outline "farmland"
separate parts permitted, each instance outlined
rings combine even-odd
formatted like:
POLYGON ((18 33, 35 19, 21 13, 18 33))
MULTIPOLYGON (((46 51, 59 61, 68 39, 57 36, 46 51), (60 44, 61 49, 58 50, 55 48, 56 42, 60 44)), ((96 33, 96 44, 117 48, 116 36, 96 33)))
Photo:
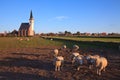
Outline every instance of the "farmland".
POLYGON ((120 38, 89 38, 69 37, 60 37, 62 38, 56 37, 32 37, 1 37, 0 40, 0 55, 1 53, 0 60, 0 80, 120 80, 120 56, 118 48, 118 45, 120 45, 120 38), (74 44, 76 44, 80 46, 80 49, 76 52, 78 52, 81 54, 96 54, 101 55, 107 58, 109 63, 105 73, 104 71, 101 76, 96 75, 95 71, 94 70, 90 70, 86 67, 84 66, 78 71, 74 70, 74 68, 72 64, 71 66, 71 62, 69 57, 71 53, 71 49, 74 44), (65 57, 65 63, 63 68, 62 71, 56 72, 54 70, 54 66, 52 65, 53 57, 51 56, 52 52, 52 50, 56 48, 61 49, 59 48, 63 45, 65 44, 67 45, 67 49, 63 50, 60 50, 60 54, 65 57))

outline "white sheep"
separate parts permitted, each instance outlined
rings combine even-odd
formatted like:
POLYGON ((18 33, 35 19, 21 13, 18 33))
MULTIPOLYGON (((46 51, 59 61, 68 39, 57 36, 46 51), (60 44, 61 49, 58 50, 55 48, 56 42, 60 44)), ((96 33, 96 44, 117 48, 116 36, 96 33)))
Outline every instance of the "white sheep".
POLYGON ((96 69, 98 75, 102 75, 101 74, 102 69, 104 72, 106 67, 107 67, 108 63, 107 59, 104 57, 96 57, 95 61, 96 59, 95 64, 96 65, 94 65, 96 69))
POLYGON ((59 51, 58 49, 54 49, 53 51, 54 55, 52 56, 56 57, 58 55, 59 51))
POLYGON ((20 38, 20 42, 21 41, 24 39, 20 38))
POLYGON ((28 38, 26 38, 26 41, 30 41, 30 39, 28 38))
POLYGON ((88 55, 87 57, 86 55, 87 64, 89 67, 89 69, 92 69, 94 64, 95 64, 96 58, 99 58, 101 56, 97 55, 88 55))
POLYGON ((68 46, 64 45, 63 44, 62 49, 66 49, 67 47, 68 46))
POLYGON ((79 53, 75 52, 74 53, 73 52, 71 56, 72 64, 74 63, 74 58, 79 55, 81 55, 79 53))
POLYGON ((80 70, 80 66, 83 65, 84 60, 83 62, 84 56, 83 55, 79 55, 75 57, 74 58, 74 63, 78 71, 80 70))
POLYGON ((79 46, 77 45, 73 45, 73 50, 78 50, 79 48, 79 46))
POLYGON ((51 38, 50 40, 52 41, 54 39, 51 38))
POLYGON ((64 62, 64 57, 60 56, 58 56, 54 58, 53 65, 55 65, 55 71, 60 71, 61 68, 64 62))
POLYGON ((85 58, 87 62, 87 67, 88 65, 89 69, 92 69, 93 65, 95 62, 95 56, 89 55, 88 54, 85 58))

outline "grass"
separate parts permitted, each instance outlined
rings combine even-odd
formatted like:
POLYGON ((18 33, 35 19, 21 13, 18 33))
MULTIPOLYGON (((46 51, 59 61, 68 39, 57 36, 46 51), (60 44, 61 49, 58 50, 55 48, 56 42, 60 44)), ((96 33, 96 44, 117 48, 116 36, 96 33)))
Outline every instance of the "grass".
POLYGON ((38 37, 28 37, 29 39, 29 41, 26 40, 26 37, 17 37, 19 38, 15 37, 0 37, 0 49, 14 48, 22 48, 33 47, 37 47, 50 46, 54 46, 58 45, 58 46, 62 45, 62 42, 53 41, 49 40, 46 40, 42 38, 38 37), (24 39, 22 41, 19 39, 24 39))
POLYGON ((57 41, 61 41, 65 44, 70 47, 72 47, 72 45, 76 44, 80 46, 80 47, 87 48, 104 48, 113 49, 117 49, 118 51, 118 47, 120 44, 120 37, 113 38, 111 37, 112 38, 108 37, 101 37, 103 38, 99 37, 57 37, 59 36, 55 37, 50 37, 52 36, 46 38, 52 38, 57 41))
POLYGON ((35 48, 44 47, 51 46, 49 47, 54 46, 59 46, 57 47, 64 45, 64 44, 68 46, 67 47, 71 48, 74 44, 76 44, 80 46, 80 47, 87 48, 103 48, 114 49, 118 49, 118 47, 120 44, 120 38, 99 38, 83 37, 47 37, 47 39, 46 39, 39 37, 0 37, 0 51, 1 49, 16 48, 30 48, 28 47, 35 48), (25 39, 29 38, 29 41, 28 41, 25 39), (51 40, 49 39, 53 38, 53 40, 51 40), (21 42, 20 39, 23 39, 21 42))
MULTIPOLYGON (((120 37, 80 37, 74 36, 68 37, 64 36, 66 37, 51 37, 50 35, 50 38, 65 39, 68 40, 81 41, 87 41, 91 42, 94 41, 105 42, 109 42, 120 43, 120 37)), ((48 38, 49 38, 49 37, 48 36, 48 38)))

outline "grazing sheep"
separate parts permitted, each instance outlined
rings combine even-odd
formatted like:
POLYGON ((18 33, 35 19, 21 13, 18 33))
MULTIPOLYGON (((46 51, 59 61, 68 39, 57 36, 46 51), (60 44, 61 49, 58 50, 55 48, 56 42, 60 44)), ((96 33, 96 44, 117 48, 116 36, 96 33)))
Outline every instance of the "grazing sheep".
POLYGON ((57 56, 59 51, 57 50, 59 49, 55 49, 53 50, 54 56, 55 58, 57 56))
POLYGON ((16 39, 19 40, 19 38, 16 39))
POLYGON ((73 50, 78 50, 79 48, 79 46, 77 45, 73 45, 73 50))
POLYGON ((20 38, 20 42, 21 41, 24 39, 20 38))
POLYGON ((75 52, 74 53, 73 52, 71 56, 72 64, 74 63, 74 58, 79 55, 81 55, 79 53, 75 52))
POLYGON ((96 59, 95 63, 95 67, 98 75, 102 75, 101 74, 102 69, 104 72, 106 67, 107 67, 108 63, 107 59, 104 57, 96 57, 95 61, 96 59))
POLYGON ((68 46, 64 45, 63 44, 62 49, 66 49, 67 47, 68 46))
POLYGON ((28 38, 26 38, 26 41, 30 41, 30 39, 28 38))
POLYGON ((61 66, 62 67, 64 60, 65 59, 61 56, 57 56, 59 57, 55 57, 53 63, 54 66, 55 64, 55 71, 60 71, 61 66))
POLYGON ((52 41, 54 39, 51 38, 50 40, 52 41))
POLYGON ((74 58, 74 63, 78 71, 80 70, 80 66, 83 65, 83 57, 84 59, 83 55, 79 55, 75 57, 74 58))

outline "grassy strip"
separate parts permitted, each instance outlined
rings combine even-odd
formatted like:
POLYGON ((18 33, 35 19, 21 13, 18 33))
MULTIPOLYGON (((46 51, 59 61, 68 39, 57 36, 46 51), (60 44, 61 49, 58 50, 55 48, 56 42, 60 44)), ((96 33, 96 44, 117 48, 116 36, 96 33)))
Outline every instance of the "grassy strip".
POLYGON ((55 36, 50 36, 46 38, 51 38, 64 39, 78 41, 90 41, 88 42, 92 41, 90 42, 96 41, 105 42, 109 42, 120 43, 120 37, 82 37, 76 36, 72 36, 68 37, 70 36, 65 36, 61 37, 57 36, 53 37, 55 36))
POLYGON ((80 47, 84 47, 87 48, 85 47, 90 48, 103 48, 114 49, 118 50, 118 46, 120 45, 120 38, 112 39, 114 38, 109 39, 111 38, 83 38, 69 37, 45 37, 48 39, 54 38, 52 39, 56 41, 62 42, 68 46, 71 47, 75 44, 79 45, 80 47))
POLYGON ((27 48, 31 47, 36 48, 40 47, 53 46, 61 46, 65 44, 66 45, 68 45, 66 46, 71 48, 74 44, 76 44, 80 46, 80 47, 87 48, 103 48, 114 49, 118 49, 118 47, 120 44, 120 38, 113 39, 109 38, 87 38, 83 37, 85 38, 77 37, 46 37, 42 38, 38 37, 0 37, 0 50, 2 49, 17 48, 27 48), (28 38, 29 38, 29 41, 25 40, 28 38), (52 38, 53 38, 53 40, 49 40, 52 38), (43 39, 46 38, 48 39, 43 39), (24 40, 19 40, 22 39, 24 40))
POLYGON ((0 49, 14 48, 21 48, 34 47, 34 48, 37 47, 51 46, 57 46, 55 45, 60 46, 62 45, 62 42, 53 41, 44 39, 39 37, 2 37, 1 39, 0 37, 0 49), (27 39, 29 38, 29 42, 27 39), (21 39, 23 40, 20 40, 21 39))

